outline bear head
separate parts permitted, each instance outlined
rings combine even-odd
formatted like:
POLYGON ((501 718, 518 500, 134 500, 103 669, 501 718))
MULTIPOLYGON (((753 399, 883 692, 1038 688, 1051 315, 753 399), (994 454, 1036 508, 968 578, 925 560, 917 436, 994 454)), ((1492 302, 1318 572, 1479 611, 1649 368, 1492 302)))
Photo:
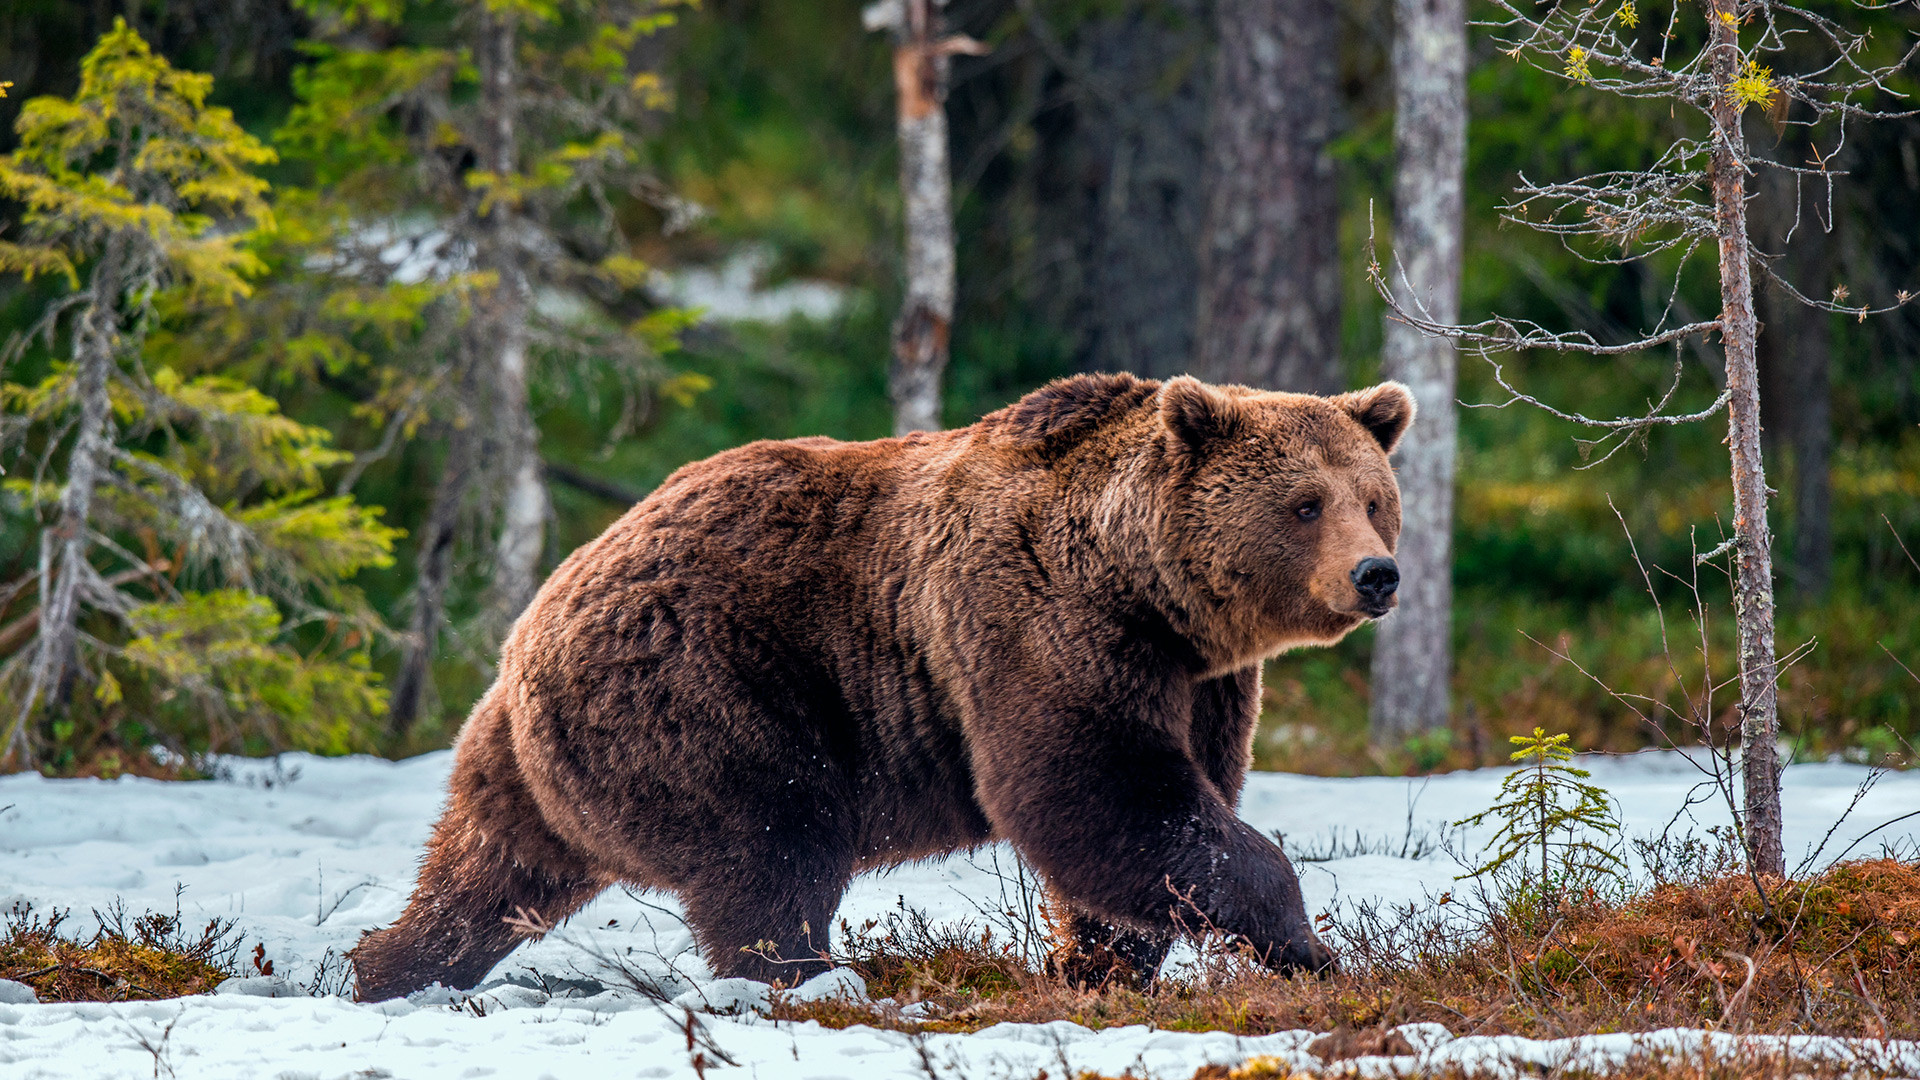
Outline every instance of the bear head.
POLYGON ((1232 667, 1299 646, 1333 643, 1369 619, 1382 616, 1395 605, 1399 571, 1393 559, 1400 530, 1400 496, 1388 456, 1414 419, 1415 402, 1407 386, 1393 382, 1330 397, 1213 386, 1183 375, 1161 384, 1156 421, 1169 473, 1158 509, 1162 579, 1177 578, 1199 593, 1183 605, 1204 623, 1199 639, 1214 666, 1232 667))

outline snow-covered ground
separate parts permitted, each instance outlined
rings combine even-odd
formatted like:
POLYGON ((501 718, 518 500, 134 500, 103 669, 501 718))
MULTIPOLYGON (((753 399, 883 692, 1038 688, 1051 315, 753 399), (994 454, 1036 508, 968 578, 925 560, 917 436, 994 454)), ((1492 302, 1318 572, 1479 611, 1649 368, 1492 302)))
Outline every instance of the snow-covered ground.
MULTIPOLYGON (((133 911, 179 907, 190 925, 214 916, 237 919, 249 946, 260 941, 279 974, 306 983, 320 958, 349 949, 362 930, 390 922, 404 907, 416 859, 441 801, 451 755, 438 753, 396 763, 367 758, 233 761, 230 779, 197 783, 54 781, 31 775, 0 776, 0 907, 71 908, 78 918, 120 899, 133 911)), ((272 998, 233 993, 155 1003, 83 1005, 9 1003, 19 992, 0 985, 0 1073, 8 1077, 695 1077, 682 1016, 620 991, 568 997, 503 984, 465 1005, 443 993, 371 1007, 336 998, 272 998)), ((1129 1028, 1092 1032, 1070 1024, 1003 1025, 969 1036, 930 1036, 921 1046, 900 1033, 771 1023, 750 1014, 706 1020, 712 1039, 740 1068, 719 1067, 712 1077, 925 1077, 927 1061, 944 1077, 1020 1080, 1090 1069, 1183 1078, 1204 1062, 1237 1063, 1252 1053, 1276 1054, 1303 1068, 1320 1064, 1303 1050, 1310 1033, 1288 1032, 1252 1039, 1129 1028)), ((1290 850, 1325 851, 1331 831, 1391 851, 1487 806, 1505 770, 1480 770, 1423 780, 1252 775, 1241 812, 1254 826, 1287 834, 1290 850)), ((611 892, 574 918, 562 935, 522 947, 493 972, 494 979, 605 978, 592 953, 653 970, 672 964, 694 1000, 753 1000, 755 988, 708 983, 670 897, 611 892)), ((1619 802, 1629 834, 1696 831, 1726 821, 1725 809, 1678 754, 1646 754, 1586 763, 1619 802)), ((1001 903, 992 850, 860 879, 840 912, 855 923, 907 905, 940 920, 974 919, 1001 903)), ((1451 888, 1459 866, 1443 852, 1412 860, 1376 853, 1298 864, 1310 909, 1363 899, 1410 901, 1451 888)), ((1539 1063, 1626 1053, 1636 1044, 1697 1049, 1702 1033, 1593 1037, 1578 1044, 1461 1038, 1425 1030, 1406 1033, 1428 1061, 1539 1063)), ((1848 764, 1792 765, 1784 780, 1789 861, 1811 851, 1847 810, 1868 770, 1848 764)), ((1875 825, 1920 806, 1920 773, 1884 775, 1827 841, 1824 863, 1875 825)), ((1846 1047, 1828 1040, 1808 1052, 1869 1054, 1873 1072, 1920 1075, 1920 1046, 1846 1047)), ((1854 854, 1916 840, 1920 818, 1871 835, 1854 854)), ((1416 1068, 1415 1059, 1361 1059, 1361 1072, 1382 1075, 1416 1068)), ((1455 843, 1473 851, 1477 837, 1462 834, 1455 843)), ((267 992, 271 983, 228 988, 267 992)))

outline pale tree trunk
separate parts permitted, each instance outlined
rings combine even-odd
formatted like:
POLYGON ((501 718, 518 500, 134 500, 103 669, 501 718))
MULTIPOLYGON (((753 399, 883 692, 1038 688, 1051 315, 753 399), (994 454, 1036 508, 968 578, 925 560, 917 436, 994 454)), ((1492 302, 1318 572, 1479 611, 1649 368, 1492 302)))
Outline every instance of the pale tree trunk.
POLYGON ((80 415, 56 523, 42 534, 38 566, 40 604, 37 639, 27 692, 5 753, 24 765, 33 764, 28 722, 37 701, 53 713, 64 709, 70 699, 76 670, 74 661, 81 607, 93 570, 88 560, 93 497, 107 470, 112 446, 112 410, 109 386, 118 347, 117 302, 127 243, 121 235, 111 237, 90 282, 90 295, 75 331, 73 347, 75 389, 80 415))
MULTIPOLYGON (((498 275, 497 283, 483 302, 481 348, 491 351, 493 384, 489 402, 492 415, 485 418, 500 490, 499 530, 487 607, 487 628, 495 637, 503 637, 507 628, 531 600, 540 583, 541 562, 551 505, 538 448, 538 431, 531 412, 528 387, 530 284, 522 261, 517 209, 502 199, 481 215, 478 231, 482 246, 481 264, 498 275)), ((485 167, 501 179, 516 175, 518 162, 515 127, 518 104, 517 37, 513 16, 483 8, 479 45, 483 114, 486 126, 485 167)))
MULTIPOLYGON (((1404 526, 1396 555, 1401 575, 1399 608, 1379 625, 1372 664, 1370 722, 1375 741, 1391 746, 1416 733, 1446 727, 1450 712, 1451 549, 1455 463, 1457 355, 1451 339, 1428 336, 1391 318, 1386 322, 1381 373, 1409 385, 1418 403, 1418 418, 1395 453, 1404 526)), ((1394 37, 1396 178, 1393 229, 1393 264, 1386 272, 1399 305, 1442 325, 1458 322, 1461 265, 1466 103, 1466 26, 1463 0, 1396 0, 1394 37)))
POLYGON ((389 699, 389 734, 397 741, 405 738, 422 713, 431 679, 431 667, 443 621, 446 601, 453 573, 459 521, 470 484, 476 447, 471 423, 454 424, 449 435, 447 453, 425 525, 419 532, 413 609, 401 663, 389 699))
MULTIPOLYGON (((1739 656, 1746 842, 1750 868, 1757 874, 1784 876, 1777 737, 1775 619, 1767 493, 1763 459, 1755 324, 1746 205, 1746 147, 1741 125, 1741 105, 1725 94, 1715 102, 1711 179, 1720 257, 1721 329, 1727 377, 1731 465, 1734 499, 1735 602, 1739 656)), ((1712 74, 1718 86, 1727 87, 1739 75, 1738 0, 1712 0, 1712 74)))
POLYGON ((1212 381, 1307 393, 1332 393, 1344 388, 1340 362, 1339 194, 1335 166, 1328 152, 1338 105, 1338 10, 1330 0, 1216 0, 1215 78, 1205 165, 1207 210, 1201 237, 1195 373, 1212 381))
POLYGON ((896 87, 901 190, 904 203, 906 296, 893 327, 889 393, 894 409, 894 434, 941 429, 941 381, 947 363, 955 290, 955 262, 947 118, 944 109, 950 55, 956 52, 980 52, 978 44, 962 37, 945 38, 937 0, 885 0, 866 9, 863 22, 870 31, 889 27, 894 33, 893 67, 896 87))

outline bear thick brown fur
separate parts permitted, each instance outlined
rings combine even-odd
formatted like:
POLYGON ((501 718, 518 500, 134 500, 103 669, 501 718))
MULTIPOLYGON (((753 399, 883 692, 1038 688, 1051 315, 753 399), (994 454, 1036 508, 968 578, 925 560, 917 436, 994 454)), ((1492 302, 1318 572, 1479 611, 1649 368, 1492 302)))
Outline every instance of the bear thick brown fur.
POLYGON ((1263 660, 1292 647, 1331 643, 1391 606, 1400 500, 1387 456, 1415 413, 1407 388, 1391 383, 1331 399, 1120 375, 1062 379, 965 428, 855 444, 820 438, 751 444, 687 466, 554 573, 509 635, 494 683, 460 734, 448 805, 433 833, 409 908, 392 927, 368 934, 354 953, 360 998, 385 999, 430 985, 473 986, 516 944, 516 908, 557 923, 615 882, 674 892, 716 974, 788 981, 819 971, 831 917, 854 874, 1006 839, 1048 880, 1083 957, 1107 957, 1150 975, 1179 927, 1232 934, 1280 967, 1326 968, 1333 956, 1312 933, 1294 871, 1278 846, 1234 813, 1250 756, 1263 660))

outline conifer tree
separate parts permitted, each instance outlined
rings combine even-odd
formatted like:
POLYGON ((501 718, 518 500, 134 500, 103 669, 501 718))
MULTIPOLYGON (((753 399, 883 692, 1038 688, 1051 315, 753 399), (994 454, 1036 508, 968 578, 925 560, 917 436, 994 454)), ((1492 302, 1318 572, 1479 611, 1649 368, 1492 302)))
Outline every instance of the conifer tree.
POLYGON ((1591 886, 1603 879, 1617 879, 1627 867, 1611 847, 1588 838, 1595 835, 1617 847, 1622 829, 1605 790, 1589 782, 1592 774, 1569 763, 1574 755, 1569 734, 1548 735, 1538 726, 1531 735, 1513 736, 1508 740, 1518 748, 1509 757, 1518 767, 1503 780, 1498 798, 1488 809, 1455 823, 1459 827, 1478 827, 1492 817, 1498 822, 1487 856, 1461 878, 1495 875, 1510 867, 1525 875, 1536 852, 1539 872, 1535 887, 1540 893, 1591 886))
POLYGON ((175 70, 121 21, 83 61, 80 87, 74 98, 40 97, 25 103, 17 123, 19 149, 0 161, 0 193, 26 207, 21 240, 0 240, 0 272, 59 278, 67 288, 0 356, 0 373, 21 376, 37 342, 68 355, 37 381, 5 383, 0 443, 16 470, 5 482, 6 513, 29 516, 40 537, 37 572, 17 586, 37 590, 38 606, 0 631, 0 701, 8 727, 5 756, 29 765, 50 747, 70 754, 129 705, 199 726, 198 748, 242 748, 233 739, 257 733, 274 744, 340 752, 358 746, 385 699, 367 659, 377 622, 345 581, 361 568, 386 562, 395 532, 350 498, 318 496, 320 472, 342 460, 323 431, 287 420, 270 397, 219 373, 186 374, 143 355, 153 331, 236 303, 261 265, 248 246, 256 230, 272 228, 264 181, 250 171, 275 155, 207 100, 212 78, 175 70))
MULTIPOLYGON (((313 186, 282 207, 283 217, 297 215, 302 247, 287 259, 274 308, 292 322, 272 332, 275 362, 331 368, 362 366, 374 391, 361 412, 384 428, 381 450, 409 437, 429 437, 443 448, 438 479, 418 542, 412 612, 391 714, 392 733, 404 736, 426 704, 430 671, 466 536, 492 535, 478 654, 488 653, 540 583, 550 506, 532 398, 541 380, 572 371, 581 384, 618 383, 623 404, 610 438, 620 438, 656 397, 686 400, 704 386, 697 376, 674 376, 659 361, 685 320, 682 313, 649 305, 641 291, 649 271, 632 253, 626 209, 650 204, 671 231, 694 213, 650 178, 640 165, 641 124, 666 101, 661 83, 636 60, 642 41, 673 21, 674 0, 467 0, 431 8, 401 0, 302 0, 319 27, 310 65, 295 75, 299 103, 278 138, 284 150, 313 170, 313 186)), ((234 333, 233 342, 257 352, 253 334, 234 333)))

